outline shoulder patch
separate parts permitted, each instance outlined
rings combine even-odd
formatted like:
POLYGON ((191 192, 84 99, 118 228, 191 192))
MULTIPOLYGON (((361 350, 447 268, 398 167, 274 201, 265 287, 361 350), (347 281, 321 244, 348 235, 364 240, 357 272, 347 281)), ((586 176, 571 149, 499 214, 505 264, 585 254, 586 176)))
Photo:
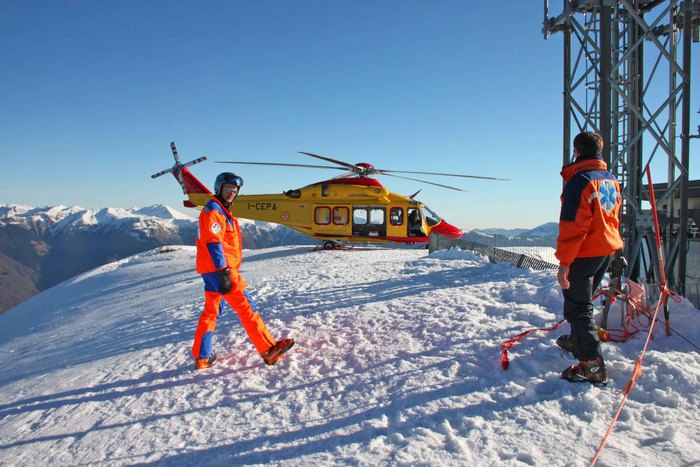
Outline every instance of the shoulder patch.
POLYGON ((221 225, 217 222, 216 222, 211 225, 211 229, 212 233, 217 234, 222 230, 222 229, 221 225))

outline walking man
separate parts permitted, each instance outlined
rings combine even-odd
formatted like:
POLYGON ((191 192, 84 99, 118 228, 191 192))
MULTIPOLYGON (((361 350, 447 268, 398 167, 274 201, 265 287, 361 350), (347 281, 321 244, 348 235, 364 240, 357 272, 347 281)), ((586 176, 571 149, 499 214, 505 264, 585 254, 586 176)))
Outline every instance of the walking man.
POLYGON ((562 373, 562 378, 574 382, 607 383, 607 373, 595 324, 592 298, 613 258, 613 254, 624 246, 619 231, 621 203, 620 185, 602 157, 603 139, 601 135, 591 132, 583 132, 574 138, 574 162, 563 167, 561 174, 564 180, 556 256, 560 263, 556 279, 563 290, 564 300, 564 317, 570 325, 572 334, 561 336, 557 339, 557 345, 571 352, 579 360, 579 364, 568 367, 562 373))
POLYGON ((213 336, 219 313, 222 298, 235 310, 249 338, 267 365, 274 365, 282 355, 294 345, 293 339, 275 340, 271 335, 248 291, 246 281, 239 275, 242 253, 241 233, 237 218, 232 215, 230 208, 243 184, 243 180, 233 173, 227 172, 217 176, 214 188, 214 196, 204 207, 199 217, 199 227, 196 244, 197 248, 196 265, 197 273, 201 274, 204 281, 205 305, 198 322, 192 349, 196 371, 213 366, 217 356, 212 352, 213 336))

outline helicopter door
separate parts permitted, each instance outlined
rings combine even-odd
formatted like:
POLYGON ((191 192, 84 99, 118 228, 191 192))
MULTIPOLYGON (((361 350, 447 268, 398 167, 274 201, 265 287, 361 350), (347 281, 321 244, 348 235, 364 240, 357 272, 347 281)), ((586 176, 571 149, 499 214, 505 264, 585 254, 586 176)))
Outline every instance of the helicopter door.
POLYGON ((407 218, 408 220, 407 225, 408 233, 407 231, 409 237, 425 237, 426 235, 423 229, 423 222, 420 210, 417 208, 409 208, 407 211, 407 218))
POLYGON ((386 209, 383 207, 370 207, 353 207, 353 214, 352 235, 355 237, 386 237, 386 209))

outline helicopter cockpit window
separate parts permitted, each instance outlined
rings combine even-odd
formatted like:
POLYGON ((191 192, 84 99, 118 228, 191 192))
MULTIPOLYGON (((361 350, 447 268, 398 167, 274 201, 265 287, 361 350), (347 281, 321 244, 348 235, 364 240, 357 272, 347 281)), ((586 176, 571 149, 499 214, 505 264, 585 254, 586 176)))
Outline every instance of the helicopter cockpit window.
POLYGON ((402 208, 400 207, 393 207, 390 211, 390 219, 391 225, 398 226, 403 224, 404 212, 402 208))
POLYGON ((316 224, 321 225, 326 225, 330 224, 331 216, 330 217, 331 212, 330 207, 317 207, 315 210, 314 219, 316 224))
POLYGON ((334 207, 333 210, 333 225, 347 225, 349 220, 349 209, 346 207, 334 207))
POLYGON ((425 210, 424 214, 427 224, 431 227, 437 225, 438 223, 442 221, 442 219, 434 212, 427 207, 423 205, 424 212, 425 210))

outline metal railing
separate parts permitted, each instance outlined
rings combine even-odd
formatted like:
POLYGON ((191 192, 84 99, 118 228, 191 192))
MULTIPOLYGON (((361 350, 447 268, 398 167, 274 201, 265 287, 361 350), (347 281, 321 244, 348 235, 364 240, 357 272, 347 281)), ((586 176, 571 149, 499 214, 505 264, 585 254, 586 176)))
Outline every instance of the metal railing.
POLYGON ((558 265, 554 256, 554 249, 547 245, 532 245, 532 242, 526 242, 522 246, 511 240, 500 236, 488 237, 484 236, 485 241, 478 241, 464 237, 460 239, 452 239, 439 235, 430 235, 429 253, 457 247, 463 250, 473 251, 488 257, 491 262, 496 263, 506 262, 514 265, 519 268, 524 268, 536 270, 542 270, 557 269, 558 265), (493 241, 492 246, 485 243, 493 241))

